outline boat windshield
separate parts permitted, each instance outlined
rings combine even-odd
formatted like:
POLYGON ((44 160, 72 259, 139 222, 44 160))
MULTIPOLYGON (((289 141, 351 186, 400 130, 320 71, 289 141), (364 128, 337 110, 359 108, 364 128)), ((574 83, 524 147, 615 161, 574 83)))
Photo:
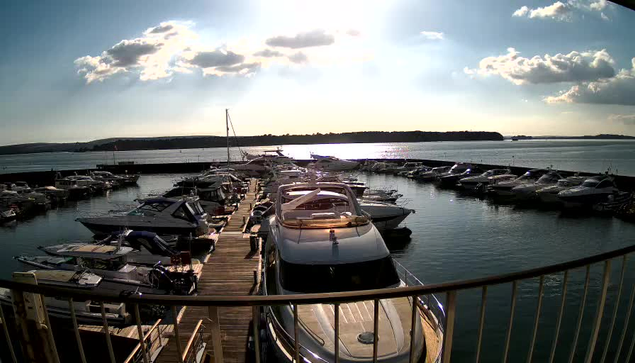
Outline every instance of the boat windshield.
POLYGON ((582 185, 582 187, 595 188, 599 183, 599 181, 594 179, 587 179, 582 185))
POLYGON ((146 215, 151 216, 157 213, 161 212, 174 203, 163 201, 162 202, 158 202, 146 203, 142 205, 136 209, 130 212, 129 215, 146 215))
POLYGON ((384 288, 399 284, 400 280, 391 257, 387 257, 376 260, 354 263, 328 265, 324 264, 315 265, 290 263, 283 260, 280 261, 280 281, 284 290, 303 293, 320 293, 364 290, 384 288))

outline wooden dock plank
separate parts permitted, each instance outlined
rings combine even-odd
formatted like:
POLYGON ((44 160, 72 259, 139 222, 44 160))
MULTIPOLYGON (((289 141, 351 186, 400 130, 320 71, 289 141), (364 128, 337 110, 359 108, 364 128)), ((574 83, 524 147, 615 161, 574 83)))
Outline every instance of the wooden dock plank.
MULTIPOLYGON (((249 295, 257 293, 254 278, 254 271, 258 271, 260 260, 260 253, 251 253, 249 234, 243 234, 243 219, 248 220, 250 212, 250 206, 255 200, 256 181, 252 180, 248 193, 223 230, 219 237, 216 248, 202 268, 198 287, 199 295, 230 295, 234 296, 249 295)), ((252 313, 250 307, 228 307, 219 309, 219 318, 224 361, 230 363, 244 363, 250 359, 247 350, 247 344, 249 339, 252 313)), ((204 332, 204 339, 207 343, 208 354, 213 357, 213 352, 210 322, 208 318, 208 309, 203 307, 187 307, 178 325, 181 345, 185 347, 198 321, 203 318, 203 326, 207 326, 204 332)), ((171 337, 156 361, 160 363, 179 362, 178 354, 174 337, 171 337)))

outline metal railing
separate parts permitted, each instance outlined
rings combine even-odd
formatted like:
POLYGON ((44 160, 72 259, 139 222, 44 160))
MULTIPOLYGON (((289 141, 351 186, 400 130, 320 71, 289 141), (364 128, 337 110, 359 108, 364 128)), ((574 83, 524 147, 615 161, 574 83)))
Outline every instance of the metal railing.
MULTIPOLYGON (((510 308, 507 322, 496 326, 505 330, 502 361, 507 362, 512 351, 512 333, 519 309, 520 286, 525 280, 538 279, 536 306, 527 315, 533 315, 530 339, 522 343, 527 349, 525 360, 530 363, 534 357, 543 308, 546 280, 554 276, 562 276, 558 296, 560 302, 555 319, 555 330, 548 332, 540 330, 540 336, 550 336, 549 363, 558 360, 556 350, 565 348, 559 344, 564 339, 563 328, 568 293, 574 288, 582 288, 574 331, 569 337, 571 341, 568 354, 570 363, 583 356, 576 353, 584 347, 584 362, 608 361, 611 354, 614 362, 630 362, 635 345, 635 334, 629 326, 635 295, 635 284, 627 299, 622 298, 628 269, 627 258, 635 249, 634 245, 620 249, 562 263, 512 273, 461 281, 423 285, 412 275, 403 275, 408 286, 374 290, 313 294, 262 296, 167 296, 160 295, 126 296, 103 292, 83 291, 2 280, 0 286, 12 290, 15 296, 30 293, 51 297, 101 302, 101 312, 104 331, 109 331, 103 302, 122 302, 134 310, 140 339, 145 339, 139 317, 139 305, 184 306, 202 306, 208 308, 209 328, 216 363, 223 363, 223 347, 220 319, 224 307, 251 306, 253 317, 253 334, 256 362, 259 362, 262 346, 260 330, 261 308, 271 306, 295 306, 310 304, 329 304, 334 306, 334 362, 340 361, 340 324, 340 304, 370 300, 375 302, 373 316, 374 334, 378 335, 378 301, 383 299, 416 298, 419 303, 413 304, 412 323, 419 315, 417 307, 425 306, 437 309, 435 316, 442 318, 443 335, 440 362, 450 362, 455 338, 457 302, 464 290, 475 290, 481 293, 478 321, 475 328, 476 336, 475 354, 470 360, 483 361, 484 330, 486 326, 486 309, 492 286, 511 284, 510 308), (616 292, 608 294, 612 267, 615 260, 622 260, 616 292), (591 282, 591 271, 594 266, 602 266, 601 277, 595 287, 591 282), (579 270, 586 272, 583 282, 577 285, 571 275, 579 270), (610 294, 615 296, 612 310, 607 309, 607 298, 610 294), (431 294, 445 294, 445 301, 443 305, 431 294), (586 311, 595 305, 595 311, 591 320, 586 311), (619 330, 617 322, 623 322, 619 330)), ((13 324, 5 318, 9 310, 0 306, 0 316, 11 357, 15 363, 21 355, 24 361, 33 361, 24 341, 29 339, 23 323, 13 324), (22 352, 15 351, 12 337, 20 337, 22 352)), ((289 360, 299 361, 300 357, 314 360, 298 339, 299 316, 294 313, 294 329, 286 332, 283 337, 290 352, 289 360)), ((198 334, 194 334, 184 351, 177 343, 180 361, 190 360, 191 346, 200 346, 198 334)), ((81 356, 85 360, 74 311, 70 303, 70 315, 81 356)), ((49 361, 59 361, 55 338, 50 334, 40 334, 50 337, 49 361)), ((46 305, 42 305, 44 317, 40 325, 47 332, 52 332, 46 305)), ((104 333, 104 342, 108 348, 111 362, 116 362, 110 335, 104 333)), ((378 361, 377 339, 373 341, 373 362, 378 361)), ((174 330, 176 342, 181 341, 179 327, 177 323, 174 330)), ((146 349, 141 349, 145 363, 149 361, 146 349)), ((414 353, 413 338, 409 352, 414 353)), ((22 313, 16 310, 18 319, 22 313)), ((412 362, 416 354, 410 354, 412 362)))

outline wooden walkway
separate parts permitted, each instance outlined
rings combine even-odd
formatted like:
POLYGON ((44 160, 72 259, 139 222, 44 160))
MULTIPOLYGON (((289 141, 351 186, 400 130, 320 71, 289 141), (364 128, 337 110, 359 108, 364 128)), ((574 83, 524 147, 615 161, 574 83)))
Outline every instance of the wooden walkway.
MULTIPOLYGON (((254 282, 254 272, 258 269, 260 262, 260 253, 251 253, 249 234, 242 235, 243 217, 248 220, 250 211, 250 205, 255 199, 256 182, 252 181, 247 195, 220 235, 215 250, 204 265, 198 287, 199 295, 249 295, 257 293, 257 287, 254 282)), ((224 362, 233 363, 243 363, 251 360, 247 347, 252 317, 252 311, 250 307, 229 307, 219 308, 220 324, 224 362)), ((187 307, 181 317, 178 327, 182 350, 184 349, 198 321, 202 318, 205 328, 204 340, 207 344, 207 352, 213 357, 211 330, 208 308, 202 307, 187 307)), ((174 338, 170 338, 169 342, 163 349, 157 360, 158 363, 179 362, 177 348, 174 338)))

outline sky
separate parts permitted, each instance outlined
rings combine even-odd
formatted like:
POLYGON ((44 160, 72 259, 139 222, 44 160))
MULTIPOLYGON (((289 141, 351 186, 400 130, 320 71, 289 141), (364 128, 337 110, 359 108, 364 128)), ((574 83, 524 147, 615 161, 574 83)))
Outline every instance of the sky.
POLYGON ((225 134, 225 108, 229 109, 237 135, 296 134, 359 131, 455 131, 462 130, 497 131, 505 135, 578 135, 608 133, 635 135, 635 12, 603 0, 494 1, 364 0, 104 1, 2 1, 0 21, 0 145, 34 142, 71 142, 113 137, 132 137, 225 134))

